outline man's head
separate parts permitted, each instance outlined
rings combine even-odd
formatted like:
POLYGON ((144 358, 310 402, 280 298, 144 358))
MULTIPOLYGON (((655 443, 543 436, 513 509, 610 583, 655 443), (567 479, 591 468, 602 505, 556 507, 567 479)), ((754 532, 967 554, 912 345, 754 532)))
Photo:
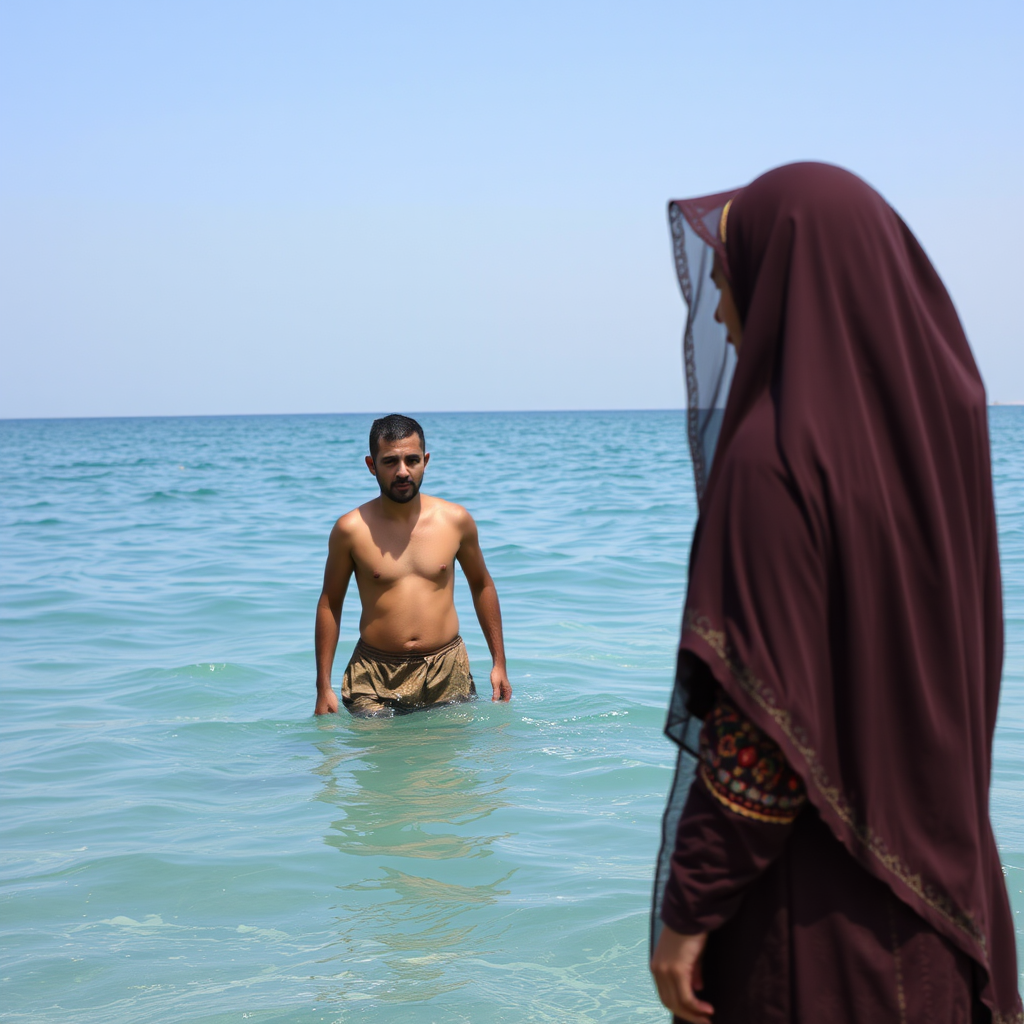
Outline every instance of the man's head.
POLYGON ((393 442, 401 440, 414 434, 418 436, 421 448, 425 453, 425 438, 423 429, 417 421, 409 417, 399 414, 391 414, 373 421, 369 436, 370 458, 376 459, 381 442, 393 442))
POLYGON ((423 429, 414 419, 398 414, 392 414, 374 421, 371 428, 369 439, 370 455, 365 458, 368 469, 376 478, 383 496, 399 504, 410 502, 419 492, 425 468, 429 459, 429 454, 425 452, 425 441, 423 429))

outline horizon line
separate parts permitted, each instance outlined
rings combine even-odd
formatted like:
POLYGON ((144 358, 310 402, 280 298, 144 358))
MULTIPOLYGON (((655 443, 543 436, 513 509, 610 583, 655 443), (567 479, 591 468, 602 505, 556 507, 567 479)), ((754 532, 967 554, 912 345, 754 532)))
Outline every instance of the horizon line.
MULTIPOLYGON (((315 412, 178 413, 150 414, 107 414, 59 416, 42 415, 36 416, 0 416, 0 423, 95 420, 245 418, 272 417, 380 416, 389 414, 376 411, 315 412)), ((618 408, 587 408, 448 410, 412 411, 418 416, 443 415, 479 415, 577 413, 686 413, 688 406, 672 407, 618 408)), ((994 401, 986 403, 987 408, 1024 406, 1024 400, 994 401)))
MULTIPOLYGON (((122 414, 107 414, 68 416, 0 416, 0 423, 83 420, 168 419, 203 418, 246 418, 265 417, 380 416, 389 414, 378 411, 328 412, 212 413, 122 414)), ((420 416, 443 415, 533 414, 570 413, 607 413, 686 412, 686 406, 681 407, 609 408, 516 409, 458 410, 443 410, 413 411, 408 414, 420 416)))

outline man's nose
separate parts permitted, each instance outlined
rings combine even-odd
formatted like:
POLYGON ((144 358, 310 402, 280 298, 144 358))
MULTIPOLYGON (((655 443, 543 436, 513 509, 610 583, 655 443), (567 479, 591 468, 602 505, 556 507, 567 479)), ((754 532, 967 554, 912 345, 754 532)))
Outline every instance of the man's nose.
POLYGON ((721 299, 715 308, 714 317, 715 322, 724 323, 721 313, 721 299))

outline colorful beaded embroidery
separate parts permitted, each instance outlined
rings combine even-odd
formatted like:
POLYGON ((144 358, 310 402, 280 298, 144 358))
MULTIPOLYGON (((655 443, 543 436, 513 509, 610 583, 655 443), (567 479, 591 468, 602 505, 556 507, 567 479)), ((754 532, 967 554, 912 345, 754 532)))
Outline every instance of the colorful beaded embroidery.
POLYGON ((721 693, 714 708, 705 721, 700 736, 700 777, 711 794, 734 813, 761 821, 788 825, 794 820, 806 799, 806 791, 800 777, 793 772, 777 744, 741 715, 721 693))

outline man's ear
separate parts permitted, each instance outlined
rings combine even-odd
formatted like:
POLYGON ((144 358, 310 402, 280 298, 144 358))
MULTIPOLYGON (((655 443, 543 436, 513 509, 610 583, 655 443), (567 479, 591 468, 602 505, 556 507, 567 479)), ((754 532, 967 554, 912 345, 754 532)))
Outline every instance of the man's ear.
POLYGON ((374 461, 372 456, 365 456, 365 462, 370 473, 376 478, 376 470, 374 461))
POLYGON ((430 453, 425 453, 423 461, 424 469, 429 462, 430 458, 430 453))

